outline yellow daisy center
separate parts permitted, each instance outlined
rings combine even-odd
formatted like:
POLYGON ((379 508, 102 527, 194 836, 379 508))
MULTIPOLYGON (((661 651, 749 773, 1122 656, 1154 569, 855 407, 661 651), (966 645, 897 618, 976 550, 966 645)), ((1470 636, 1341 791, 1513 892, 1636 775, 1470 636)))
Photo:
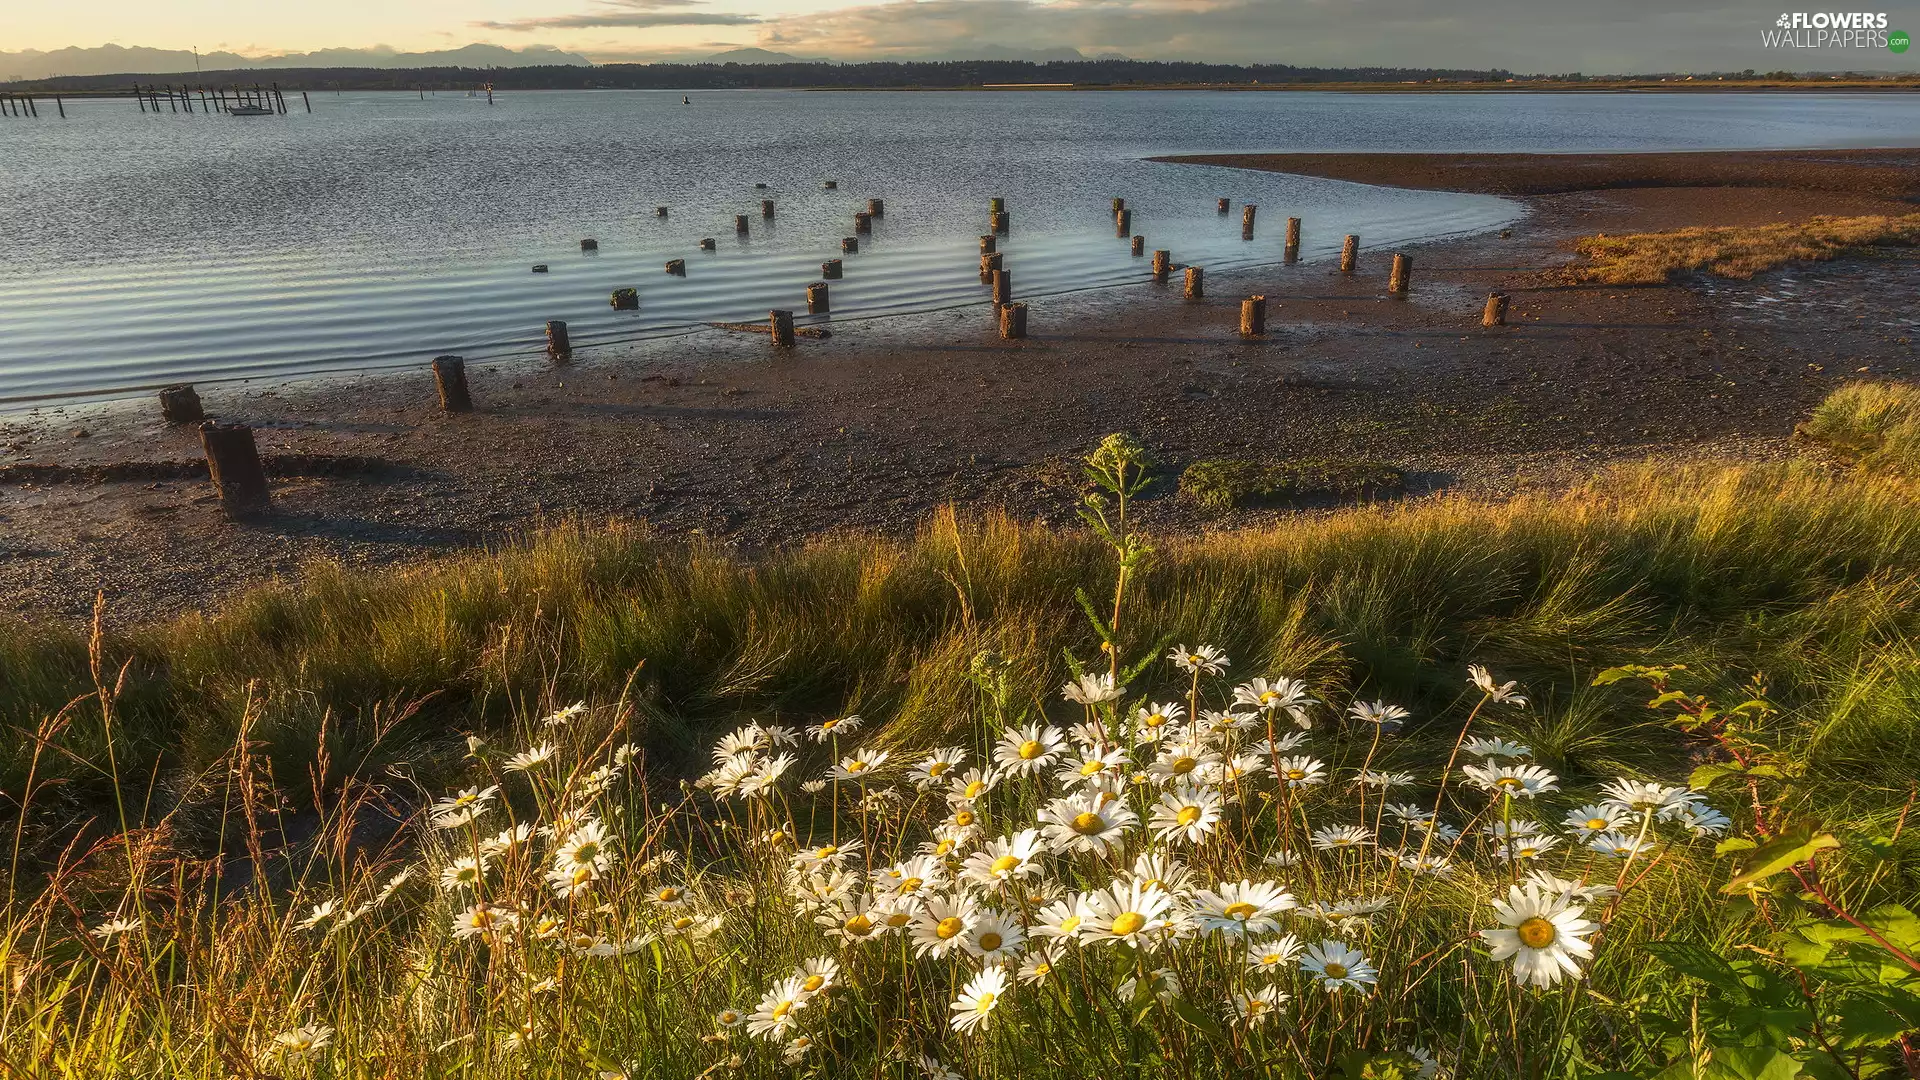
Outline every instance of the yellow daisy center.
POLYGON ((857 773, 862 771, 868 767, 866 762, 862 760, 856 759, 846 765, 846 771, 850 773, 857 773))
POLYGON ((1031 969, 1032 973, 1039 976, 1043 976, 1051 973, 1051 965, 1044 960, 1033 965, 1031 969))
POLYGON ((1200 807, 1192 806, 1180 808, 1175 819, 1177 824, 1181 826, 1189 826, 1200 820, 1203 812, 1200 807))
POLYGON ((931 777, 939 777, 948 771, 951 767, 951 763, 944 761, 936 761, 929 766, 926 773, 931 777))
POLYGON ((805 992, 812 993, 818 991, 825 982, 825 978, 821 975, 815 974, 806 979, 802 987, 805 992))
POLYGON ((1087 836, 1097 835, 1106 829, 1106 821, 1099 815, 1092 812, 1082 812, 1073 818, 1071 824, 1072 830, 1080 835, 1087 836))
POLYGON ((955 813, 954 818, 954 822, 957 826, 966 827, 972 825, 976 818, 973 812, 965 810, 960 810, 955 813))
POLYGON ((1509 776, 1502 776, 1495 781, 1495 786, 1508 789, 1513 789, 1523 787, 1522 781, 1515 777, 1509 776))
POLYGON ((897 929, 906 926, 911 920, 911 914, 904 912, 894 912, 887 917, 887 923, 889 927, 897 929))
POLYGON ((991 871, 996 874, 1002 874, 1010 871, 1019 866, 1021 861, 1018 857, 1010 855, 1004 855, 992 861, 991 871))
POLYGON ((1156 712, 1145 717, 1142 722, 1145 727, 1152 728, 1157 728, 1165 725, 1168 721, 1168 717, 1164 714, 1156 712))
POLYGON ((832 857, 837 854, 839 849, 836 845, 829 845, 817 848, 814 854, 817 859, 827 859, 832 857))
POLYGON ((1337 980, 1345 978, 1348 974, 1348 970, 1345 965, 1335 962, 1329 962, 1324 965, 1324 972, 1327 978, 1337 980))
POLYGON ((1042 744, 1037 740, 1030 740, 1023 741, 1018 750, 1019 757, 1023 760, 1031 760, 1040 756, 1043 751, 1042 744))
POLYGON ((902 880, 897 889, 899 893, 908 895, 916 893, 924 884, 924 879, 919 877, 910 877, 902 880))
POLYGON ((978 944, 982 952, 990 952, 998 950, 1002 945, 1004 940, 1001 934, 989 931, 981 935, 978 944))
POLYGON ((985 791, 987 786, 985 782, 980 780, 976 780, 967 784, 964 790, 964 797, 969 799, 976 798, 985 791))
POLYGON ((1243 921, 1251 917, 1257 910, 1255 905, 1242 901, 1229 904, 1224 908, 1224 912, 1227 916, 1236 920, 1243 921))
POLYGON ((1131 934, 1140 930, 1146 923, 1145 917, 1141 914, 1128 911, 1119 915, 1112 921, 1112 932, 1116 935, 1122 936, 1131 934))
POLYGON ((1183 775, 1193 770, 1198 764, 1197 759, 1189 756, 1182 756, 1170 763, 1169 771, 1177 775, 1183 775))
POLYGON ((950 939, 962 932, 964 928, 963 920, 957 917, 949 917, 939 921, 935 928, 936 935, 943 940, 950 939))
POLYGON ((695 921, 692 917, 683 916, 676 919, 672 924, 673 928, 677 930, 684 930, 693 926, 695 921))
POLYGON ((1305 770, 1295 768, 1286 770, 1285 775, 1285 779, 1294 780, 1300 780, 1305 778, 1307 774, 1305 770))
POLYGON ((676 901, 680 896, 680 890, 672 887, 666 887, 661 889, 657 892, 656 897, 660 902, 669 903, 676 901))
POLYGON ((833 730, 840 722, 838 719, 831 719, 821 723, 821 730, 825 732, 833 730))
POLYGON ((1061 933, 1070 934, 1077 930, 1083 920, 1080 915, 1070 915, 1060 920, 1058 927, 1061 933))
POLYGON ((1516 934, 1523 945, 1535 949, 1542 949, 1552 944, 1557 936, 1557 926, 1551 921, 1538 915, 1522 921, 1515 929, 1516 934))
POLYGON ((851 936, 865 936, 871 932, 873 928, 872 922, 866 915, 855 915, 843 922, 843 930, 851 936))
POLYGON ((1591 830, 1602 831, 1608 828, 1611 823, 1607 819, 1595 817, 1586 820, 1585 827, 1591 830))
POLYGON ((994 1006, 996 999, 996 995, 991 992, 983 992, 976 1001, 976 1011, 983 1012, 990 1011, 994 1006))
POLYGON ((775 1019, 784 1018, 792 1009, 793 1003, 789 1001, 782 1001, 771 1011, 771 1017, 775 1019))
POLYGON ((1084 777, 1094 775, 1100 772, 1104 769, 1104 764, 1098 760, 1091 760, 1083 763, 1079 770, 1079 775, 1084 777))

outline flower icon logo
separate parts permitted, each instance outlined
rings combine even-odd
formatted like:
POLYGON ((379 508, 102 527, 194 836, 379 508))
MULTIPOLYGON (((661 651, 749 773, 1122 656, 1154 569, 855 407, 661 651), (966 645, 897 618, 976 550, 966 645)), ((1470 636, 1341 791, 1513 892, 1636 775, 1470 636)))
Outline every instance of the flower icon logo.
POLYGON ((1782 13, 1776 21, 1776 25, 1781 28, 1788 28, 1791 24, 1791 20, 1788 14, 1782 13))

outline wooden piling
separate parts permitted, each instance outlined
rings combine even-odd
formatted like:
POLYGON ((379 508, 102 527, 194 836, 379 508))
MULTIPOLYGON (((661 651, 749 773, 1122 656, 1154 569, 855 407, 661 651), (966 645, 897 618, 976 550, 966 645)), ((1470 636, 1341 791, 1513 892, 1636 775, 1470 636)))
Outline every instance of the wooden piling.
POLYGON ((763 219, 772 219, 774 216, 774 200, 762 200, 761 205, 761 211, 763 219))
POLYGON ((1265 332, 1266 308, 1266 297, 1259 295, 1253 295, 1242 300, 1240 318, 1240 331, 1243 336, 1262 336, 1265 332))
POLYGON ((225 424, 207 420, 199 428, 211 479, 224 510, 230 518, 238 519, 266 512, 270 505, 270 493, 252 429, 245 424, 225 424))
POLYGON ((1027 335, 1027 305, 1023 303, 1005 303, 998 306, 1000 335, 1004 339, 1024 339, 1027 335))
POLYGON ((988 234, 979 236, 979 248, 981 255, 994 253, 997 249, 997 239, 994 235, 988 234))
POLYGON ((589 238, 581 240, 580 247, 583 252, 597 251, 599 246, 596 239, 589 238))
POLYGON ((810 314, 824 314, 830 312, 830 301, 829 286, 825 281, 810 283, 807 287, 807 309, 810 314))
POLYGON ((823 190, 837 190, 837 180, 826 180, 823 184, 823 190))
POLYGON ((1003 268, 1003 253, 994 252, 980 255, 980 274, 983 281, 990 281, 993 273, 1003 268))
POLYGON ((1123 238, 1131 235, 1131 210, 1121 209, 1116 212, 1116 235, 1123 238))
POLYGON ((1243 236, 1251 236, 1253 232, 1257 210, 1257 206, 1253 204, 1244 204, 1242 218, 1242 228, 1243 236))
POLYGON ((570 358, 572 352, 567 322, 558 320, 550 320, 545 325, 548 355, 557 360, 570 358))
POLYGON ((1144 236, 1140 235, 1134 235, 1131 241, 1131 255, 1137 257, 1144 255, 1145 250, 1144 246, 1145 240, 1144 236))
POLYGON ((996 215, 1005 212, 1005 201, 1004 197, 991 197, 989 200, 989 207, 990 215, 996 215))
POLYGON ((747 215, 743 214, 735 215, 735 225, 737 234, 745 234, 749 232, 749 220, 747 215))
POLYGON ((610 297, 610 305, 614 310, 623 311, 638 310, 640 305, 637 289, 630 287, 613 290, 610 297))
POLYGON ((871 217, 878 218, 883 218, 885 213, 884 200, 877 198, 870 198, 867 202, 867 212, 871 217))
POLYGON ((451 413, 462 413, 471 412, 473 408, 466 379, 464 358, 453 355, 443 355, 434 358, 431 365, 442 410, 451 413))
POLYGON ((829 280, 837 280, 843 277, 843 265, 841 259, 831 259, 822 263, 822 277, 829 280))
POLYGON ((60 118, 66 118, 63 101, 60 95, 55 95, 56 105, 60 118))
POLYGON ((1112 200, 1112 209, 1116 214, 1125 209, 1126 209, 1126 202, 1124 198, 1115 196, 1112 200))
POLYGON ((1409 289, 1412 263, 1408 255, 1395 253, 1392 259, 1388 290, 1392 295, 1405 297, 1409 289))
POLYGON ((312 114, 312 109, 310 99, 306 91, 302 91, 301 94, 305 110, 308 114, 312 114))
POLYGON ((158 397, 163 419, 169 424, 199 423, 206 419, 200 399, 192 385, 181 384, 164 388, 159 391, 158 397))
POLYGON ((684 259, 673 259, 666 262, 664 270, 667 274, 675 276, 686 276, 686 265, 684 259))
POLYGON ((774 309, 770 311, 769 318, 772 343, 775 347, 790 348, 795 345, 795 335, 793 323, 793 314, 791 310, 774 309))
POLYGON ((1230 212, 1231 200, 1225 197, 1217 198, 1217 212, 1220 214, 1226 214, 1230 212))
POLYGON ((1160 249, 1153 252, 1151 268, 1152 275, 1155 282, 1164 284, 1169 276, 1171 267, 1170 252, 1164 249, 1160 249))
POLYGON ((656 217, 663 219, 669 217, 669 207, 665 206, 656 206, 656 217))
POLYGON ((1203 272, 1201 267, 1195 266, 1188 266, 1185 273, 1185 297, 1190 300, 1204 299, 1203 272))
POLYGON ((1012 302, 1012 281, 1010 271, 1003 268, 992 271, 992 299, 995 304, 1006 304, 1012 302))
POLYGON ((1301 219, 1297 217, 1289 217, 1287 221, 1283 257, 1287 264, 1298 262, 1301 237, 1301 219))
POLYGON ((1483 327, 1492 327, 1505 325, 1509 301, 1508 294, 1501 292, 1492 292, 1487 297, 1483 313, 1483 327))
POLYGON ((1344 239, 1339 268, 1342 274, 1351 274, 1356 270, 1360 238, 1357 234, 1347 234, 1344 239))
POLYGON ((1006 234, 1010 232, 1010 215, 1006 212, 1002 211, 993 213, 990 217, 990 230, 996 234, 1006 234))
POLYGON ((863 211, 857 211, 854 216, 856 234, 870 234, 872 230, 872 218, 869 212, 863 211))
POLYGON ((699 243, 700 249, 706 251, 713 251, 717 249, 717 241, 713 238, 702 238, 699 243))
POLYGON ((857 237, 848 236, 841 239, 841 248, 843 254, 850 253, 856 253, 859 249, 859 243, 857 237))

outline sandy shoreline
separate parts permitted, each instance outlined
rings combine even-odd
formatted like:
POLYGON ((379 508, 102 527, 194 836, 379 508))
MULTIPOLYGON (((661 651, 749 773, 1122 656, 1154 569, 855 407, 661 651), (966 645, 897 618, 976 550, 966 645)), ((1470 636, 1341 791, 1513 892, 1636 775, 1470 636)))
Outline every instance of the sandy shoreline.
POLYGON ((100 589, 123 622, 211 608, 224 596, 322 557, 375 566, 489 545, 555 518, 643 518, 670 535, 698 530, 749 547, 790 542, 840 527, 906 531, 943 501, 1064 520, 1076 478, 1070 460, 1107 431, 1130 430, 1168 460, 1168 478, 1144 512, 1155 529, 1200 529, 1258 523, 1287 507, 1208 515, 1170 496, 1178 467, 1205 457, 1366 457, 1406 467, 1417 490, 1499 496, 1529 485, 1563 485, 1612 460, 1778 456, 1804 410, 1845 378, 1920 373, 1913 311, 1881 300, 1920 288, 1920 262, 1911 255, 1791 269, 1754 280, 1633 289, 1567 288, 1552 282, 1577 234, 1911 210, 1919 151, 1824 151, 1808 154, 1553 155, 1552 167, 1581 167, 1594 189, 1556 192, 1546 162, 1480 162, 1492 155, 1256 155, 1207 161, 1409 186, 1455 186, 1524 198, 1532 213, 1510 231, 1415 246, 1415 291, 1406 302, 1384 297, 1386 252, 1369 250, 1351 279, 1321 262, 1210 276, 1204 303, 1152 284, 1032 300, 1030 340, 999 340, 986 306, 859 322, 779 357, 761 335, 714 333, 582 351, 570 365, 492 362, 473 371, 476 414, 441 416, 424 369, 205 391, 209 411, 255 425, 265 452, 365 459, 370 467, 279 479, 274 517, 240 526, 221 518, 206 481, 193 475, 24 481, 6 465, 112 466, 197 459, 197 437, 138 401, 0 419, 0 609, 23 616, 80 619, 100 589), (1250 341, 1237 335, 1238 299, 1253 292, 1270 297, 1269 335, 1250 341), (1513 293, 1512 326, 1481 330, 1479 301, 1493 287, 1513 293))

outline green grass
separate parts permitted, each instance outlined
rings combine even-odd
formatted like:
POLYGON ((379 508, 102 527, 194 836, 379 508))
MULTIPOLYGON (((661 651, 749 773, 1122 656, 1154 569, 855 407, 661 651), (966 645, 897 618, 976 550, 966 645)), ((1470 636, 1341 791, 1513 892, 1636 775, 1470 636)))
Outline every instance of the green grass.
POLYGON ((1191 463, 1179 477, 1179 495, 1209 510, 1224 511, 1261 502, 1327 499, 1351 499, 1398 493, 1404 486, 1404 472, 1381 462, 1322 459, 1270 462, 1235 459, 1209 459, 1191 463))
POLYGON ((1799 428, 1799 434, 1843 460, 1880 473, 1912 478, 1920 477, 1920 391, 1908 384, 1863 381, 1846 385, 1828 396, 1799 428))

